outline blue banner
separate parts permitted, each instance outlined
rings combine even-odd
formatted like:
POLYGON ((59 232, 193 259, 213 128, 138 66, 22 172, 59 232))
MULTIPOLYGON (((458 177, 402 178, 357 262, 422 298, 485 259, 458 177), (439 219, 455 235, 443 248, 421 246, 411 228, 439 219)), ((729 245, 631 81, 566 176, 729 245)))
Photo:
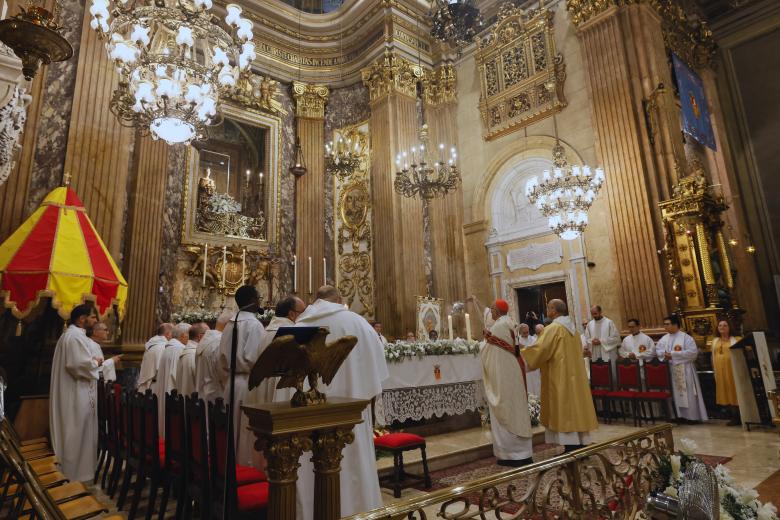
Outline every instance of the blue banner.
POLYGON ((674 54, 672 54, 673 63, 681 105, 683 131, 701 144, 715 150, 716 146, 706 97, 702 80, 696 72, 674 54))

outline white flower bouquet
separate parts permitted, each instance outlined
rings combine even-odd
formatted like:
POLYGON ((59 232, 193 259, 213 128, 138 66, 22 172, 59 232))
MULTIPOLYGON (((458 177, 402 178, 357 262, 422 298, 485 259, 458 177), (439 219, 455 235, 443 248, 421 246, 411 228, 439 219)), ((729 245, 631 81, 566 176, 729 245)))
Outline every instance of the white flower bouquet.
POLYGON ((473 341, 469 342, 459 338, 454 340, 422 341, 399 341, 385 345, 385 357, 387 361, 392 362, 402 361, 406 358, 418 357, 419 358, 429 355, 454 355, 477 354, 479 351, 478 343, 473 341))

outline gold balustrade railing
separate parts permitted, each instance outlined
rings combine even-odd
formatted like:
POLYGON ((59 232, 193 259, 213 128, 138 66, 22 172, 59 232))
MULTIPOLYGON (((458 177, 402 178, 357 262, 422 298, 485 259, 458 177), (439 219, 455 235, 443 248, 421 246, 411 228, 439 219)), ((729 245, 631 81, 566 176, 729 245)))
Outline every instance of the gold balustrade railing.
POLYGON ((396 502, 388 506, 352 516, 348 520, 381 520, 441 518, 448 520, 464 520, 480 518, 513 519, 561 518, 578 519, 634 519, 644 518, 642 511, 647 495, 659 485, 659 461, 673 453, 672 424, 663 424, 527 466, 396 502))

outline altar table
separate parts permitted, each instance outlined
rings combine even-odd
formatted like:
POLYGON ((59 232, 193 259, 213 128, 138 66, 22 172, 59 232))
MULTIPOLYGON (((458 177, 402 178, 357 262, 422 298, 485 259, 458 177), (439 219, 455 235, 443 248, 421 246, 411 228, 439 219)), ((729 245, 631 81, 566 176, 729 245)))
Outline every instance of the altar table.
POLYGON ((459 415, 486 406, 482 381, 482 371, 479 356, 474 354, 460 354, 456 355, 429 355, 418 357, 406 358, 402 361, 388 362, 389 378, 382 383, 383 392, 376 400, 375 411, 376 423, 380 425, 388 425, 395 421, 416 420, 428 419, 445 415, 459 415))

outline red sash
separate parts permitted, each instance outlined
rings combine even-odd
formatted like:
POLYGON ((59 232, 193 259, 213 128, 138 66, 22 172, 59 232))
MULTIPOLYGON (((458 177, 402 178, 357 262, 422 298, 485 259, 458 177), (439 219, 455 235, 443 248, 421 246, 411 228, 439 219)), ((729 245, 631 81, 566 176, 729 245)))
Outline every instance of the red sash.
MULTIPOLYGON (((487 343, 498 347, 512 354, 517 360, 521 370, 524 386, 527 395, 526 372, 526 367, 522 356, 517 355, 516 347, 510 344, 498 337, 491 334, 490 332, 486 331, 484 336, 487 343)), ((513 338, 514 340, 514 332, 511 331, 513 338)))

